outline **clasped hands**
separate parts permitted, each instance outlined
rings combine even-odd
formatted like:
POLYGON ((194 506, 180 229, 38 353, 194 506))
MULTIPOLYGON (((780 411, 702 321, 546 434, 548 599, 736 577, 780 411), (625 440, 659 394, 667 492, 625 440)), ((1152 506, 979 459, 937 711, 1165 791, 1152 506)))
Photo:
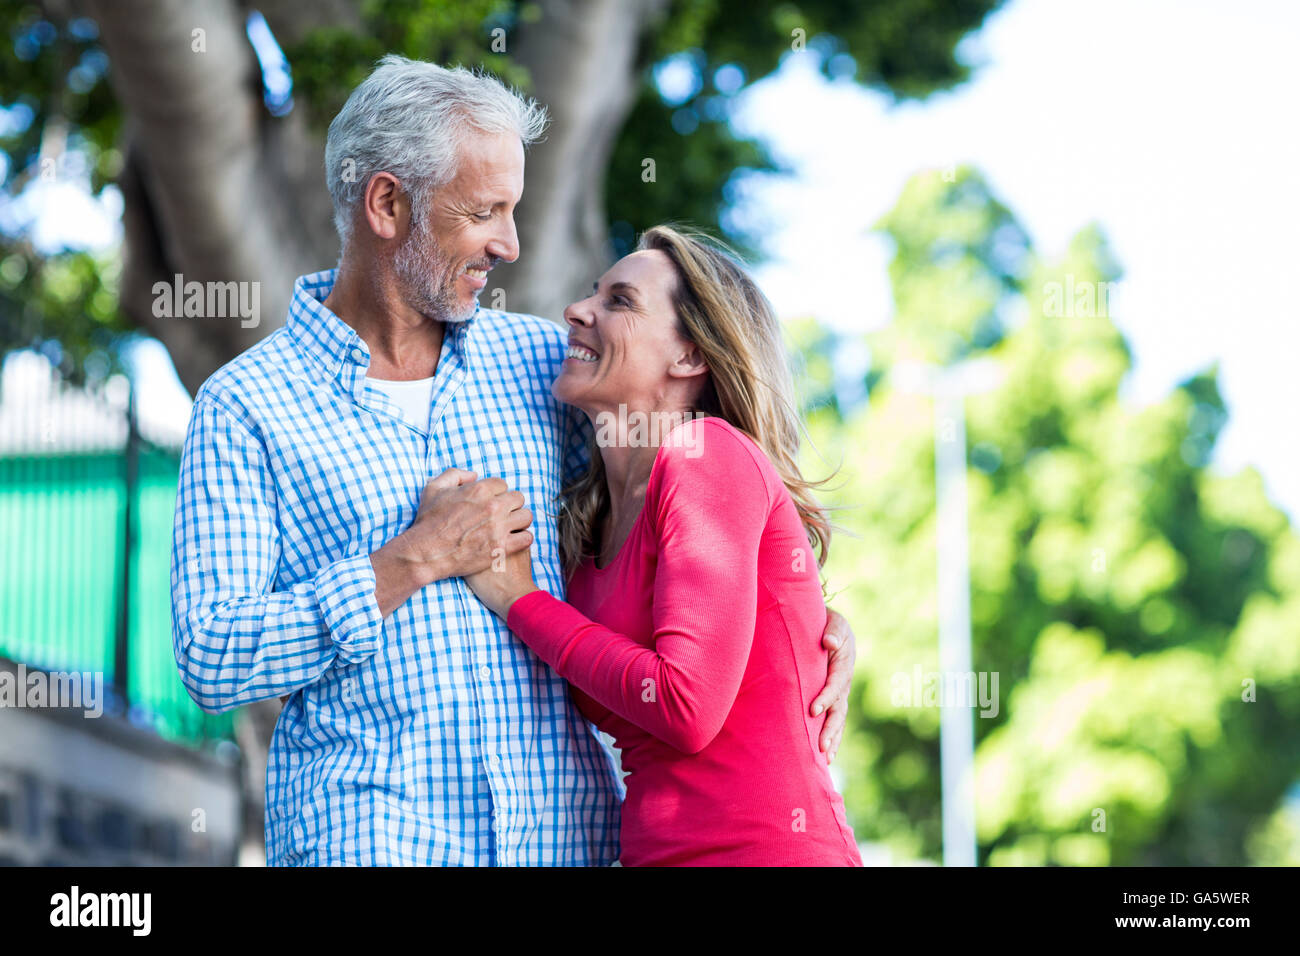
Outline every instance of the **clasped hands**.
MULTIPOLYGON (((503 479, 494 477, 479 479, 473 472, 449 467, 424 486, 416 518, 410 527, 370 556, 376 572, 376 599, 385 618, 420 588, 443 578, 462 577, 483 604, 505 621, 512 602, 537 589, 531 572, 532 516, 521 493, 511 490, 503 479)), ((827 682, 810 706, 811 716, 827 715, 818 742, 829 763, 838 749, 846 723, 848 692, 856 658, 856 639, 845 618, 830 609, 822 641, 829 654, 827 682)))
POLYGON ((480 479, 472 472, 450 467, 424 485, 416 518, 409 527, 372 556, 379 577, 385 563, 395 568, 397 578, 415 582, 418 588, 445 578, 462 577, 479 599, 504 620, 513 600, 536 589, 532 576, 530 548, 535 536, 529 529, 534 518, 521 493, 510 489, 504 479, 493 477, 480 479))

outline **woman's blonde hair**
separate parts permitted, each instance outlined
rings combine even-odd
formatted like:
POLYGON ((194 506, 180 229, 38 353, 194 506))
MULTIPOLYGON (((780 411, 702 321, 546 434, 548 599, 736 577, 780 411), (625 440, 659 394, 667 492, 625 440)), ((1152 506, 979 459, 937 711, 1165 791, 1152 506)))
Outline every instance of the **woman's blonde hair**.
MULTIPOLYGON (((710 372, 694 413, 719 417, 747 435, 767 453, 794 502, 821 567, 828 557, 832 527, 812 491, 823 483, 804 480, 797 463, 802 424, 794 401, 794 386, 782 339, 782 330, 766 297, 724 246, 707 236, 662 224, 644 232, 636 249, 661 251, 671 260, 677 281, 672 294, 680 334, 700 349, 710 372)), ((584 559, 597 555, 600 527, 611 505, 600 451, 593 446, 589 471, 562 492, 559 519, 560 549, 566 573, 571 573, 584 559)))

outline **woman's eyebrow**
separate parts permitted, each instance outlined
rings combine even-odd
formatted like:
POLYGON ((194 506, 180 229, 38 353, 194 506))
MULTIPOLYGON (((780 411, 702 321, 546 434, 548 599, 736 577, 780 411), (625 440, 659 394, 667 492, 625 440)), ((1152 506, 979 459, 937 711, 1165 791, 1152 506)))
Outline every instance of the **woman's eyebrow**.
POLYGON ((639 301, 637 288, 633 285, 624 281, 614 283, 610 287, 610 293, 621 292, 627 294, 633 301, 639 301))

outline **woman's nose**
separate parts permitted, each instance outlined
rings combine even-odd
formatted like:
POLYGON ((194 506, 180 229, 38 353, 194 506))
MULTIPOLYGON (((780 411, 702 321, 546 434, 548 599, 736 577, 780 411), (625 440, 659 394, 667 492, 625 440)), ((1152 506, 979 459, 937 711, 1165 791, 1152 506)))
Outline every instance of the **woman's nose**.
POLYGON ((588 327, 592 324, 593 320, 590 310, 585 306, 589 300, 585 299, 573 303, 566 307, 563 313, 564 319, 570 324, 588 327))

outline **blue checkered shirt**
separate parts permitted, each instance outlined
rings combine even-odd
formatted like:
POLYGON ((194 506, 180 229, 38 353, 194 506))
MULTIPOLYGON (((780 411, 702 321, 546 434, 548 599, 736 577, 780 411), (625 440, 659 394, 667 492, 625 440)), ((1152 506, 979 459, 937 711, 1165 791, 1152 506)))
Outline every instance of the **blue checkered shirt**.
POLYGON ((425 481, 451 466, 505 479, 535 514, 534 574, 539 587, 563 597, 554 504, 561 485, 586 464, 582 420, 548 393, 565 352, 565 331, 543 318, 479 309, 469 322, 448 324, 435 376, 427 433, 404 422, 400 409, 366 381, 370 350, 354 330, 321 304, 335 282, 332 269, 298 279, 286 325, 217 371, 197 394, 181 465, 172 559, 173 644, 182 679, 199 706, 211 713, 291 693, 274 731, 267 768, 267 862, 288 865, 609 865, 617 856, 621 786, 609 751, 570 700, 568 686, 476 599, 460 578, 441 580, 420 590, 386 619, 380 619, 369 555, 411 524, 425 481))

